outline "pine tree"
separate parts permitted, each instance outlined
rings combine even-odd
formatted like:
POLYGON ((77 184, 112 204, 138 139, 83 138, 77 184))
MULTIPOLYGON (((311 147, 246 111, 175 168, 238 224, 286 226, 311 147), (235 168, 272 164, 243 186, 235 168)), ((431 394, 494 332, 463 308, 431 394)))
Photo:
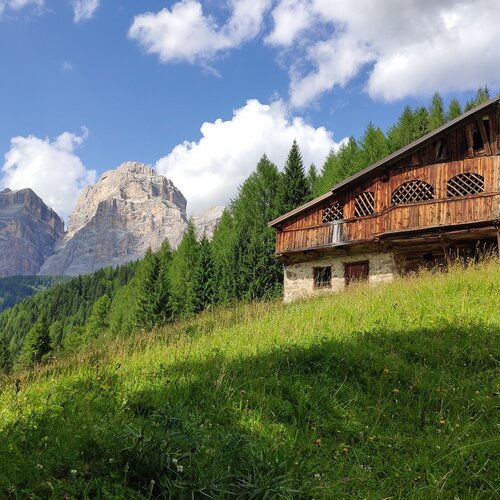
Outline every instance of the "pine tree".
POLYGON ((283 213, 290 211, 308 201, 310 194, 309 184, 306 177, 300 150, 296 141, 294 140, 293 144, 288 156, 281 179, 281 184, 279 194, 279 201, 280 211, 283 213))
POLYGON ((196 311, 196 296, 194 287, 195 271, 198 264, 199 250, 199 245, 196 238, 194 223, 190 220, 186 231, 182 240, 173 256, 169 274, 170 279, 172 304, 172 311, 175 317, 189 316, 196 311))
POLYGON ((199 245, 199 255, 194 274, 194 293, 196 298, 195 301, 195 311, 199 312, 214 304, 215 302, 215 266, 210 243, 206 235, 204 235, 199 245))
POLYGON ((388 132, 389 152, 397 151, 413 141, 417 138, 416 128, 416 115, 408 104, 404 109, 398 120, 397 124, 391 127, 388 132))
POLYGON ((384 134, 380 128, 376 127, 370 122, 365 131, 359 145, 360 150, 357 156, 357 170, 360 170, 374 163, 388 155, 389 149, 387 140, 384 134))
POLYGON ((20 366, 27 368, 44 360, 47 355, 52 352, 52 348, 49 333, 49 328, 46 320, 43 316, 35 323, 28 333, 24 341, 22 349, 19 356, 18 362, 20 366))
POLYGON ((317 188, 319 177, 317 169, 314 163, 312 163, 309 168, 307 175, 308 185, 309 183, 310 198, 312 199, 317 188))
POLYGON ((173 314, 171 300, 171 290, 169 273, 173 255, 169 241, 166 239, 161 246, 157 255, 159 265, 159 269, 157 283, 157 313, 160 317, 161 323, 173 321, 173 314))
POLYGON ((444 110, 444 106, 443 101, 439 93, 437 91, 433 96, 429 110, 429 131, 432 131, 442 126, 446 121, 444 110))
POLYGON ((5 337, 0 337, 0 372, 8 374, 12 371, 12 355, 9 347, 9 343, 5 337))
POLYGON ((137 325, 144 328, 151 328, 158 324, 160 320, 158 316, 158 291, 157 287, 160 268, 157 255, 152 252, 149 247, 141 264, 140 275, 140 280, 138 296, 137 325))
POLYGON ((450 102, 448 107, 448 111, 446 117, 448 121, 450 121, 454 119, 459 117, 462 113, 461 107, 459 102, 456 98, 452 98, 450 102))
POLYGON ((93 338, 97 338, 109 328, 109 324, 108 315, 111 303, 109 296, 105 294, 97 300, 94 304, 90 315, 86 325, 86 336, 88 339, 93 338))
POLYGON ((488 87, 484 86, 485 87, 479 87, 476 92, 475 96, 467 102, 464 108, 464 113, 486 102, 490 99, 490 93, 488 87))

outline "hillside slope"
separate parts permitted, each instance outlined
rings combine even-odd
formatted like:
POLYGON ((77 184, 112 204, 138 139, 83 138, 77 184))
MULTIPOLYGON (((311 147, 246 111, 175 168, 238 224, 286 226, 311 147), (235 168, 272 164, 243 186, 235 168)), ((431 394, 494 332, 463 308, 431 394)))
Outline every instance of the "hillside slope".
POLYGON ((0 497, 23 497, 230 498, 496 498, 500 465, 497 411, 499 386, 500 304, 500 264, 496 262, 477 267, 404 280, 375 288, 360 285, 343 294, 326 296, 288 306, 275 303, 260 303, 207 313, 164 329, 123 340, 107 340, 15 379, 0 380, 0 497))

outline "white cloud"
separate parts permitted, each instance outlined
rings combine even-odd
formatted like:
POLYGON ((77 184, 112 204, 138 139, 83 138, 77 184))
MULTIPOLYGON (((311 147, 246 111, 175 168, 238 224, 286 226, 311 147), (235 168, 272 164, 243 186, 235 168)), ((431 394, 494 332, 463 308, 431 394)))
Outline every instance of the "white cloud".
POLYGON ((273 12, 274 28, 265 41, 290 54, 290 103, 296 107, 306 106, 336 86, 345 86, 365 68, 369 71, 365 88, 371 97, 390 101, 410 96, 431 94, 436 90, 443 92, 473 90, 484 83, 494 87, 500 84, 500 60, 497 55, 497 48, 500 44, 500 31, 497 26, 500 15, 500 2, 496 0, 388 0, 380 3, 368 0, 279 0, 273 12))
POLYGON ((271 0, 230 0, 232 15, 220 29, 213 17, 204 14, 201 3, 196 0, 183 0, 174 4, 171 9, 165 8, 155 13, 146 13, 136 16, 133 21, 128 34, 129 38, 138 42, 147 53, 157 54, 162 62, 183 61, 191 63, 207 61, 222 51, 238 47, 243 43, 256 37, 260 30, 264 13, 271 6, 271 0))
POLYGON ((75 149, 86 140, 88 133, 85 128, 80 136, 66 131, 53 140, 40 138, 33 136, 12 138, 10 149, 5 156, 5 162, 2 169, 3 175, 0 179, 0 185, 14 190, 25 188, 31 188, 51 207, 62 217, 67 218, 75 203, 80 190, 86 185, 95 182, 96 172, 86 168, 80 159, 75 153, 75 149))
POLYGON ((61 70, 64 72, 69 72, 74 70, 74 66, 71 62, 67 61, 64 61, 61 66, 61 70))
POLYGON ((41 10, 44 4, 44 0, 0 0, 0 16, 5 11, 9 11, 17 12, 29 6, 33 6, 41 10))
POLYGON ((74 23, 82 23, 87 21, 91 19, 100 5, 100 0, 73 0, 72 3, 74 15, 74 23))
POLYGON ((270 105, 265 105, 256 100, 249 100, 243 107, 234 111, 232 119, 227 121, 219 119, 214 122, 203 124, 201 128, 202 138, 197 142, 185 142, 176 146, 170 154, 160 159, 155 166, 160 173, 171 179, 187 198, 189 211, 193 213, 214 204, 225 204, 236 195, 237 188, 253 171, 262 155, 265 154, 282 169, 294 139, 299 143, 306 168, 312 162, 321 167, 330 149, 339 147, 325 127, 315 128, 301 118, 289 116, 283 103, 275 102, 270 105))

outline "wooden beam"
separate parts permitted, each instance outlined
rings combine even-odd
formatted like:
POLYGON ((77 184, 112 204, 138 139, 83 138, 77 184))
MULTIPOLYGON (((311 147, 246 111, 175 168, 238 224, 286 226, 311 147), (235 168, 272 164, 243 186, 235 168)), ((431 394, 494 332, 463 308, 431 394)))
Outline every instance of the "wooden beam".
POLYGON ((498 146, 499 142, 499 130, 498 117, 498 113, 495 108, 490 114, 490 128, 491 144, 490 144, 493 156, 500 153, 500 151, 498 146))
POLYGON ((490 156, 491 154, 491 150, 490 145, 482 117, 477 118, 477 122, 479 129, 483 142, 485 153, 486 155, 490 156))
POLYGON ((467 153, 470 158, 474 157, 473 140, 473 134, 472 123, 470 123, 466 125, 466 131, 467 149, 467 153))

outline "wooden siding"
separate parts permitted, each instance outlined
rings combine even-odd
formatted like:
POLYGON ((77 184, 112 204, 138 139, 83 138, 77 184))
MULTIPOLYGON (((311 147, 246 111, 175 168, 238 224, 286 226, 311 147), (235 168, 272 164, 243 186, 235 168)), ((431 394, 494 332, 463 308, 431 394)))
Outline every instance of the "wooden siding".
MULTIPOLYGON (((377 178, 357 185, 352 191, 331 196, 322 203, 285 222, 277 233, 276 252, 279 254, 349 243, 372 241, 387 232, 408 230, 490 220, 497 220, 500 216, 500 156, 482 156, 422 166, 403 166, 405 160, 389 168, 387 178, 377 178), (391 193, 401 184, 416 179, 422 180, 434 186, 435 199, 423 202, 391 206, 391 193), (456 198, 446 198, 448 180, 457 175, 466 172, 473 172, 484 176, 484 193, 456 198), (375 214, 360 218, 354 218, 355 199, 358 194, 365 191, 373 191, 375 195, 375 214), (322 209, 337 200, 344 201, 344 222, 326 224, 322 224, 322 209)), ((459 149, 464 146, 455 146, 459 149)))

